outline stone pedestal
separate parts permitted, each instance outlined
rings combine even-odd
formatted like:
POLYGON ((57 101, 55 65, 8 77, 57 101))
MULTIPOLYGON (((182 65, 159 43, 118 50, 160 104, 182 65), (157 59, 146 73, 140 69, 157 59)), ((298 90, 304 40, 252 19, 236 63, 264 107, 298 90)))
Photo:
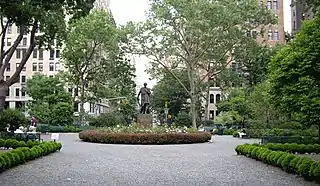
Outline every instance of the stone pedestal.
POLYGON ((152 114, 138 114, 137 119, 137 126, 145 128, 149 128, 152 127, 153 119, 152 114))

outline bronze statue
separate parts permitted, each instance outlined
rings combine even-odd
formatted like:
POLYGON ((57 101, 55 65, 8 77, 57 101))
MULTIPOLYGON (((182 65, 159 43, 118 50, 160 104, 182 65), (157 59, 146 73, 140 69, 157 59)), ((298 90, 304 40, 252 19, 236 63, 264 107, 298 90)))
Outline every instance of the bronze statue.
POLYGON ((141 88, 138 94, 137 98, 140 108, 140 114, 150 114, 150 101, 151 91, 148 87, 147 89, 147 83, 144 83, 144 87, 141 88), (139 101, 139 97, 141 94, 141 104, 139 101))

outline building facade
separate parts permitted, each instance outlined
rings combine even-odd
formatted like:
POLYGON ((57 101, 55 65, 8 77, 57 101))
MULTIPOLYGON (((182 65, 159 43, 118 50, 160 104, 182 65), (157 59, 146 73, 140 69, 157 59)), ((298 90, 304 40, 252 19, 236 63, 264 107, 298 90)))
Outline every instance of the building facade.
MULTIPOLYGON (((62 49, 57 48, 50 50, 39 49, 35 48, 28 60, 25 66, 20 75, 20 80, 16 83, 9 87, 9 91, 7 95, 5 104, 5 108, 21 108, 25 106, 32 98, 26 94, 26 83, 34 74, 38 73, 50 76, 54 76, 61 70, 63 70, 63 65, 61 65, 60 54, 62 49)), ((26 34, 17 48, 8 65, 5 71, 5 79, 9 79, 14 73, 19 65, 21 60, 26 54, 27 50, 29 47, 30 34, 26 34)), ((102 101, 98 103, 85 103, 84 107, 86 112, 93 115, 97 115, 100 113, 104 113, 109 111, 109 107, 106 101, 102 101)), ((19 34, 19 28, 13 24, 8 26, 5 41, 5 50, 9 49, 19 34)), ((110 12, 110 0, 96 0, 95 4, 95 8, 108 11, 110 12)), ((78 90, 72 86, 65 88, 76 97, 78 93, 78 90)), ((74 109, 76 116, 80 109, 79 104, 75 103, 74 109)))
MULTIPOLYGON (((267 45, 272 46, 276 45, 278 43, 284 43, 286 42, 285 38, 284 23, 284 3, 283 5, 284 0, 262 0, 258 2, 260 6, 265 6, 265 7, 273 12, 278 20, 276 24, 272 25, 265 26, 263 30, 265 31, 262 33, 260 32, 262 28, 258 28, 254 30, 251 30, 247 32, 247 36, 250 37, 255 38, 258 42, 263 43, 267 45)), ((220 83, 216 81, 213 80, 209 91, 209 102, 208 109, 209 119, 214 120, 217 116, 219 114, 219 110, 217 108, 216 104, 221 100, 222 96, 222 91, 220 87, 220 83)), ((233 61, 230 66, 231 67, 237 64, 233 61)))
POLYGON ((291 26, 293 34, 297 32, 300 28, 302 24, 303 20, 311 19, 314 17, 314 13, 312 9, 313 8, 309 8, 300 3, 299 3, 294 0, 292 0, 291 5, 291 22, 292 26, 291 26))

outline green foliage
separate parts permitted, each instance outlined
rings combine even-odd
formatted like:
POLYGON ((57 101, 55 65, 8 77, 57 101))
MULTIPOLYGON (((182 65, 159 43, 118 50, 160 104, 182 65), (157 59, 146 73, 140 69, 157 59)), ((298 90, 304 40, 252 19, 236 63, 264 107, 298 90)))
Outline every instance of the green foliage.
MULTIPOLYGON (((190 97, 178 81, 169 73, 164 73, 163 77, 159 80, 152 90, 153 94, 152 99, 152 106, 154 110, 158 113, 163 113, 164 111, 165 104, 166 100, 168 102, 169 114, 174 115, 172 116, 177 116, 179 112, 183 109, 184 105, 187 104, 187 99, 190 98, 190 97)), ((187 85, 188 83, 188 77, 186 72, 184 71, 179 71, 177 70, 173 72, 177 78, 178 77, 183 83, 187 85)))
POLYGON ((15 166, 40 157, 43 156, 56 152, 56 151, 61 149, 62 146, 61 143, 51 142, 44 142, 42 143, 34 146, 29 148, 30 147, 19 147, 9 152, 6 152, 0 153, 0 172, 2 172, 15 166))
POLYGON ((115 112, 112 112, 108 113, 104 113, 99 115, 99 116, 91 118, 89 122, 90 127, 91 126, 100 127, 113 127, 119 125, 123 125, 125 122, 124 116, 122 114, 115 112))
POLYGON ((21 126, 26 126, 28 123, 28 121, 24 114, 17 110, 11 109, 7 109, 0 113, 0 132, 5 132, 7 131, 6 128, 9 127, 9 131, 13 132, 21 126))
POLYGON ((39 124, 37 127, 37 132, 46 133, 77 133, 81 131, 90 129, 94 129, 97 127, 89 126, 85 126, 87 125, 81 126, 68 126, 70 125, 62 126, 56 126, 45 124, 39 124))
POLYGON ((307 126, 315 125, 319 125, 320 121, 319 111, 320 113, 320 83, 320 78, 319 74, 320 70, 318 61, 320 48, 319 40, 320 34, 319 30, 320 26, 320 17, 316 16, 313 20, 305 21, 299 32, 295 37, 293 41, 289 43, 286 47, 282 48, 272 60, 269 67, 270 75, 270 91, 271 99, 270 99, 277 109, 291 117, 296 119, 307 126))
POLYGON ((268 164, 282 168, 285 171, 289 173, 295 173, 303 176, 305 180, 312 181, 319 181, 318 177, 320 172, 318 169, 319 162, 317 162, 307 157, 301 157, 291 154, 284 152, 278 152, 270 150, 257 144, 249 145, 251 144, 245 144, 241 145, 238 145, 235 149, 238 155, 244 155, 248 157, 256 159, 268 164))
POLYGON ((184 127, 182 126, 191 127, 192 125, 192 123, 190 114, 186 112, 180 112, 174 119, 174 125, 177 126, 184 127))
POLYGON ((73 114, 72 99, 71 94, 64 90, 64 83, 60 80, 58 76, 53 77, 37 74, 32 77, 32 78, 28 80, 27 85, 27 92, 33 99, 29 106, 30 106, 30 114, 36 117, 40 122, 44 123, 48 123, 54 125, 67 125, 73 123, 73 114))

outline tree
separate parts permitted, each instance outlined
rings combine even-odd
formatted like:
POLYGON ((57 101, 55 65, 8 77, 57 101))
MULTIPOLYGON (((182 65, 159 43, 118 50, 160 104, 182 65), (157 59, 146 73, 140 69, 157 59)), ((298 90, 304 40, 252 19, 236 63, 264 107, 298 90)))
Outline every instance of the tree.
POLYGON ((319 31, 320 27, 320 17, 318 16, 311 20, 305 21, 300 30, 295 37, 286 47, 282 48, 272 60, 269 67, 270 75, 270 90, 271 100, 275 107, 281 111, 281 112, 299 120, 299 121, 307 126, 315 125, 319 125, 319 136, 320 134, 320 88, 320 68, 318 59, 320 58, 320 45, 319 41, 320 33, 319 31))
MULTIPOLYGON (((163 113, 165 105, 165 102, 168 102, 169 113, 174 116, 176 117, 186 103, 187 105, 187 99, 191 97, 186 93, 186 92, 179 82, 177 82, 175 78, 169 73, 166 73, 157 83, 153 88, 152 104, 152 108, 158 113, 163 113)), ((186 71, 178 71, 178 70, 173 72, 184 84, 188 85, 188 79, 186 71)))
POLYGON ((66 68, 66 72, 64 72, 64 76, 69 84, 76 85, 80 89, 78 99, 80 103, 80 122, 83 122, 83 117, 85 113, 84 108, 84 103, 90 101, 97 101, 108 96, 112 93, 112 87, 109 86, 115 84, 115 79, 108 78, 113 75, 114 66, 116 66, 116 58, 118 54, 118 43, 119 39, 118 35, 118 31, 111 15, 104 11, 93 10, 88 16, 81 18, 73 23, 70 27, 65 43, 65 47, 62 54, 63 63, 66 68))
POLYGON ((14 1, 0 0, 0 19, 1 23, 0 42, 1 40, 0 49, 0 113, 3 110, 6 96, 10 86, 19 81, 21 72, 29 58, 35 47, 41 48, 42 47, 48 49, 54 46, 60 46, 62 41, 64 40, 66 29, 66 17, 70 18, 70 22, 78 18, 87 14, 93 6, 94 0, 66 0, 54 1, 22 0, 14 1), (5 80, 5 70, 10 64, 11 59, 17 48, 24 37, 24 34, 29 34, 29 44, 17 68, 11 77, 7 80, 5 80), (8 48, 5 47, 5 40, 7 36, 8 30, 13 24, 19 27, 19 35, 14 41, 12 45, 8 48), (37 34, 38 29, 41 33, 37 34))
POLYGON ((12 133, 21 126, 26 126, 28 122, 24 114, 17 110, 11 109, 7 109, 3 111, 5 112, 0 113, 0 132, 6 132, 7 127, 9 127, 9 131, 12 133))
POLYGON ((174 0, 152 0, 150 4, 150 10, 146 22, 138 24, 128 24, 129 27, 133 27, 134 31, 131 35, 131 51, 137 54, 145 55, 150 58, 154 68, 161 68, 172 74, 189 95, 191 100, 190 109, 193 127, 196 128, 196 103, 199 99, 200 88, 198 86, 209 77, 213 77, 228 66, 228 60, 234 47, 239 47, 239 42, 246 39, 245 34, 248 30, 273 22, 274 18, 269 11, 262 7, 259 7, 256 0, 228 0, 214 1, 204 0, 196 1, 174 0), (186 70, 188 75, 188 82, 190 89, 177 77, 171 71, 176 68, 182 68, 186 70), (198 70, 208 66, 209 63, 213 63, 211 70, 207 74, 199 76, 198 70))
POLYGON ((71 124, 73 121, 73 114, 72 99, 71 94, 65 91, 64 88, 65 84, 57 76, 53 77, 37 74, 27 81, 27 93, 32 99, 31 103, 29 104, 30 114, 34 116, 41 122, 56 125, 62 125, 71 124))
POLYGON ((241 77, 243 77, 244 82, 246 86, 252 88, 258 84, 263 82, 267 76, 267 66, 271 59, 274 54, 279 50, 279 46, 272 47, 259 43, 255 40, 247 40, 242 47, 235 48, 234 59, 237 62, 230 68, 234 71, 241 77))

